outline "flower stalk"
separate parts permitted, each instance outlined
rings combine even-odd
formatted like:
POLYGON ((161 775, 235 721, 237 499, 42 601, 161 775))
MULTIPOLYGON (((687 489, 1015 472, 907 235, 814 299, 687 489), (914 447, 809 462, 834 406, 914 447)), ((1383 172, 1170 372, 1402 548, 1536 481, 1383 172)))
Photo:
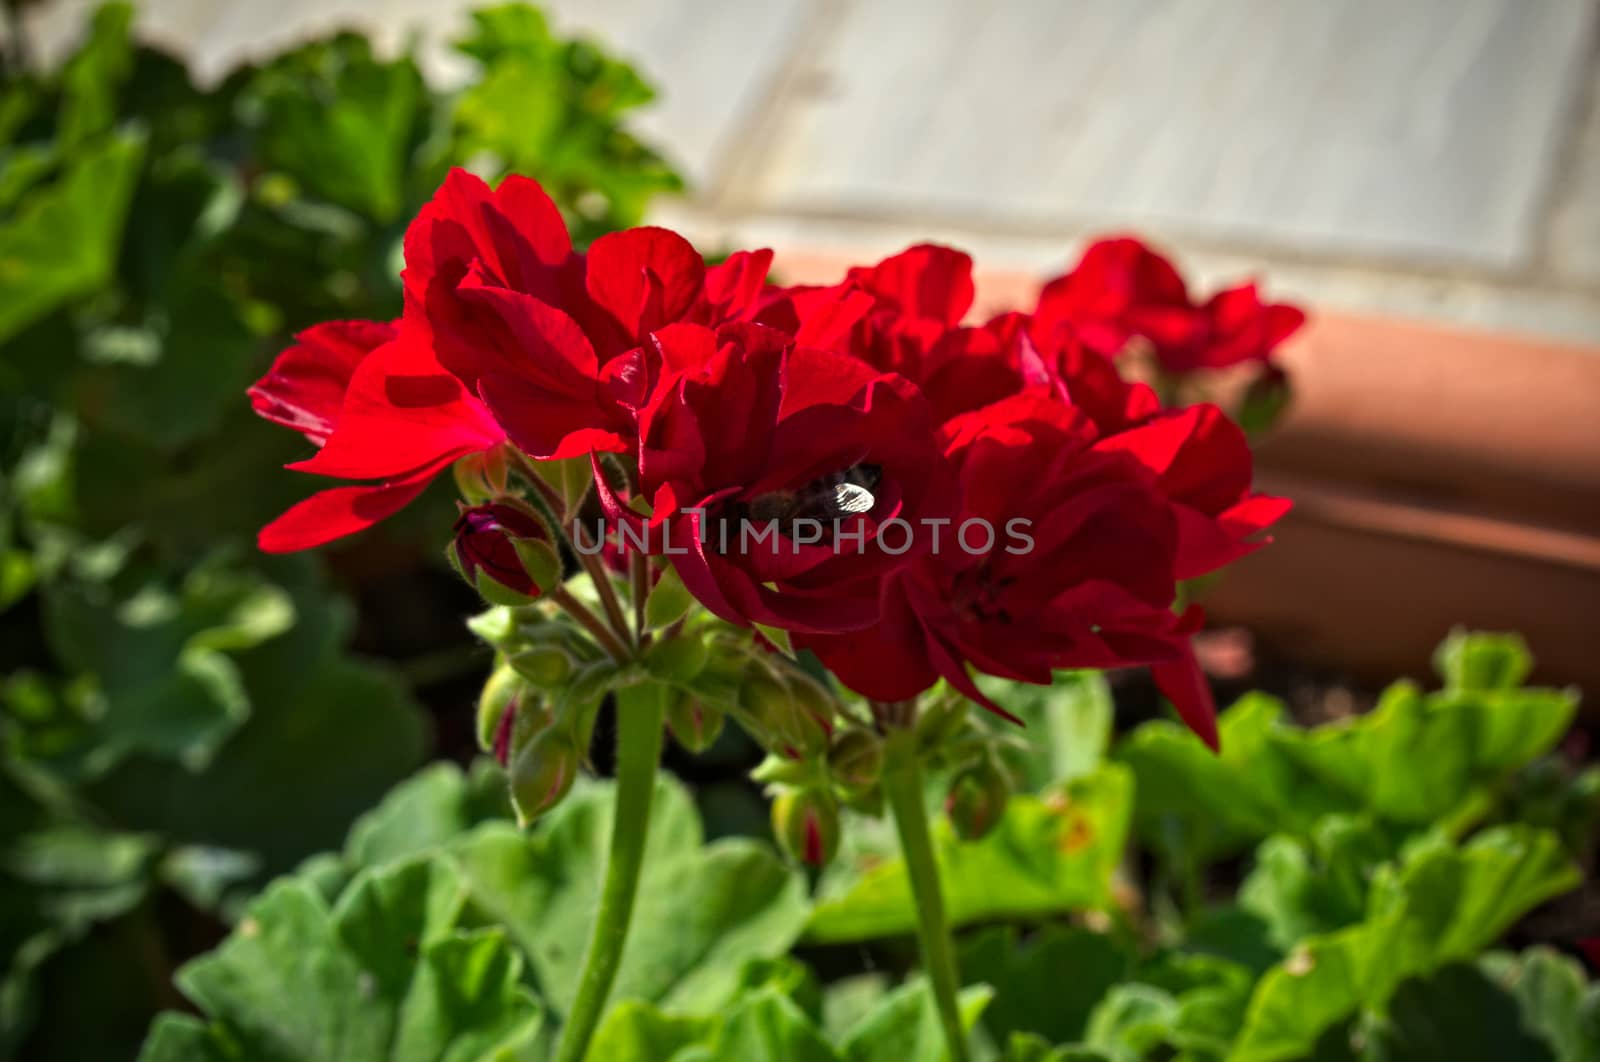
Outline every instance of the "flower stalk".
POLYGON ((585 956, 578 991, 562 1031, 556 1055, 557 1062, 579 1062, 584 1058, 608 998, 623 955, 644 857, 657 769, 662 749, 667 690, 655 682, 647 682, 618 689, 616 720, 617 734, 616 795, 606 873, 589 948, 585 956))
POLYGON ((915 730, 897 727, 887 734, 884 751, 883 788, 895 822, 911 886, 918 919, 918 935, 923 964, 932 989, 952 1062, 966 1062, 969 1057, 957 1002, 958 980, 952 939, 947 922, 930 832, 915 730))

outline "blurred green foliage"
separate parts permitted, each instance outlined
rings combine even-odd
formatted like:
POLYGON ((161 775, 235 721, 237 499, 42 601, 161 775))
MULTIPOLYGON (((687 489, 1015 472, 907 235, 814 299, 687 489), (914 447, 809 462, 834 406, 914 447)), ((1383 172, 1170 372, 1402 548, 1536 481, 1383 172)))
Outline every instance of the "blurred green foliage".
MULTIPOLYGON (((95 12, 82 44, 60 70, 7 77, 0 101, 0 790, 0 1058, 130 1058, 154 1010, 173 1002, 170 967, 213 941, 263 883, 340 840, 351 822, 426 758, 430 721, 393 669, 350 654, 358 616, 315 557, 269 558, 254 551, 253 532, 310 486, 279 470, 308 446, 251 414, 243 392, 293 331, 330 318, 393 318, 400 310, 399 255, 405 225, 454 164, 492 176, 516 170, 545 181, 582 240, 637 222, 652 195, 680 187, 674 172, 622 124, 652 93, 639 76, 589 43, 554 37, 537 11, 517 4, 480 11, 460 48, 478 72, 456 91, 430 89, 411 54, 382 59, 354 32, 312 41, 199 89, 177 59, 131 40, 132 7, 113 3, 95 12), (123 971, 118 991, 88 991, 95 968, 123 971)), ((419 958, 428 978, 515 976, 505 942, 469 934, 419 958)), ((298 932, 332 932, 295 894, 273 895, 298 932)), ((391 552, 432 557, 436 543, 406 544, 404 529, 389 534, 391 552)), ((445 988, 427 1012, 445 1024, 464 1003, 445 988)), ((460 1029, 494 1038, 482 1028, 469 1014, 460 1029)))
MULTIPOLYGON (((1441 651, 1445 690, 1427 695, 1404 683, 1389 694, 1443 699, 1410 754, 1432 760, 1462 748, 1511 750, 1475 758, 1447 794, 1428 770, 1408 774, 1440 807, 1475 809, 1434 822, 1392 811, 1414 803, 1373 801, 1369 782, 1301 810, 1295 790, 1263 797, 1277 824, 1258 836, 1241 887, 1215 902, 1200 892, 1174 904, 1157 874, 1147 885, 1127 863, 1131 823, 1152 823, 1169 810, 1170 784, 1145 784, 1180 760, 1140 759, 1174 735, 1175 723, 1146 722, 1113 747, 1104 680, 1089 673, 1063 675, 1051 690, 995 682, 988 691, 1036 724, 1014 751, 1038 784, 1011 801, 999 826, 980 842, 958 843, 944 823, 937 836, 941 878, 959 941, 964 1013, 982 1058, 1060 1062, 1489 1059, 1587 1060, 1600 1050, 1600 991, 1575 960, 1542 946, 1515 953, 1491 950, 1524 915, 1576 887, 1592 833, 1508 820, 1527 769, 1548 754, 1557 722, 1509 745, 1500 737, 1524 704, 1541 703, 1570 718, 1573 694, 1521 687, 1530 659, 1519 645, 1508 667, 1478 668, 1508 643, 1496 636, 1454 635, 1441 651), (1097 735, 1065 753, 1062 733, 1097 735)), ((359 821, 340 852, 319 856, 266 891, 220 949, 180 969, 177 984, 204 1016, 163 1015, 144 1049, 146 1062, 186 1059, 544 1058, 559 1031, 593 913, 610 819, 610 786, 594 782, 525 833, 511 827, 497 769, 432 766, 359 821), (442 992, 444 963, 456 963, 455 997, 442 992)), ((803 872, 744 837, 706 843, 686 793, 662 776, 635 926, 612 1005, 592 1048, 606 1060, 815 1059, 830 1062, 937 1062, 945 1051, 927 985, 914 976, 898 981, 914 930, 900 856, 882 820, 851 815, 844 850, 807 893, 803 872)), ((1276 741, 1319 749, 1327 775, 1367 779, 1352 765, 1392 746, 1393 714, 1382 710, 1309 730, 1273 723, 1276 741)), ((1165 852, 1206 853, 1189 871, 1210 873, 1236 854, 1198 843, 1214 836, 1200 816, 1157 826, 1165 852)), ((1232 708, 1234 719, 1259 711, 1259 694, 1232 708)), ((1590 827, 1600 807, 1592 795, 1582 805, 1590 827)))

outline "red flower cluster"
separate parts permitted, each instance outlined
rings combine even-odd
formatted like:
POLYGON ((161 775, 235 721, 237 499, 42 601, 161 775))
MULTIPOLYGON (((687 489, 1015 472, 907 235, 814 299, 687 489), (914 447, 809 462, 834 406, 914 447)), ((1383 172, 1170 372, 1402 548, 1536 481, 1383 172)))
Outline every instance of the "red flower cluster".
POLYGON ((1302 327, 1306 315, 1295 306, 1263 303, 1253 281, 1223 290, 1200 303, 1192 300, 1182 277, 1170 261, 1133 237, 1099 240, 1088 247, 1075 269, 1045 285, 1034 315, 1034 329, 1044 334, 1066 325, 1091 349, 1110 358, 1124 352, 1133 340, 1145 340, 1164 373, 1182 374, 1202 369, 1219 369, 1250 362, 1268 363, 1276 348, 1302 327))
MULTIPOLYGON (((320 451, 294 468, 368 483, 325 491, 293 508, 261 532, 266 550, 302 549, 363 528, 403 506, 439 471, 459 458, 508 444, 537 460, 590 455, 602 504, 626 542, 671 559, 688 590, 719 617, 788 630, 851 687, 877 700, 908 699, 942 678, 997 712, 972 683, 969 670, 1046 683, 1053 668, 1149 666, 1190 726, 1214 745, 1213 707, 1187 645, 1201 614, 1173 611, 1178 581, 1211 572, 1254 549, 1288 503, 1251 493, 1251 455, 1241 431, 1212 405, 1165 411, 1147 386, 1123 381, 1108 357, 1137 334, 1197 365, 1262 356, 1300 320, 1235 290, 1196 308, 1168 263, 1128 240, 1096 245, 1074 273, 1050 285, 1035 311, 964 325, 974 294, 970 258, 950 249, 920 245, 826 287, 768 287, 769 252, 740 253, 712 268, 675 233, 644 227, 601 238, 585 254, 574 251, 559 212, 533 181, 512 177, 495 189, 457 171, 406 233, 405 310, 398 323, 339 322, 306 331, 251 391, 259 413, 302 432, 320 451), (606 462, 621 463, 627 482, 608 482, 606 462)), ((463 563, 518 589, 514 554, 495 537, 514 530, 513 511, 487 508, 463 518, 456 549, 463 563)))

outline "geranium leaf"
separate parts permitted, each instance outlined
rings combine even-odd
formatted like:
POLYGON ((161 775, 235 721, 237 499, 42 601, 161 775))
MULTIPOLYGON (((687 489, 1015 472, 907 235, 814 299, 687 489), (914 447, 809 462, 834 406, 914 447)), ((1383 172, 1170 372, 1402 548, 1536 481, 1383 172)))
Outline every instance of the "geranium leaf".
MULTIPOLYGON (((1123 853, 1133 800, 1131 773, 1119 765, 1106 764, 1093 774, 1073 782, 1044 797, 1014 796, 999 824, 982 841, 961 843, 942 819, 935 828, 935 847, 948 916, 953 927, 990 919, 1029 919, 1075 909, 1102 908, 1110 903, 1111 877, 1123 853)), ((833 876, 827 897, 818 906, 807 929, 807 940, 823 944, 913 933, 916 924, 909 883, 902 861, 865 853, 854 867, 843 865, 833 876)))
POLYGON ((1375 884, 1365 919, 1356 925, 1302 941, 1289 957, 1265 974, 1256 987, 1231 1062, 1259 1062, 1302 1057, 1320 1034, 1364 1008, 1380 1006, 1403 979, 1428 973, 1449 962, 1469 959, 1499 936, 1513 921, 1545 900, 1577 884, 1578 876, 1554 835, 1521 827, 1504 827, 1487 831, 1459 850, 1437 837, 1411 853, 1397 872, 1383 874, 1375 884))

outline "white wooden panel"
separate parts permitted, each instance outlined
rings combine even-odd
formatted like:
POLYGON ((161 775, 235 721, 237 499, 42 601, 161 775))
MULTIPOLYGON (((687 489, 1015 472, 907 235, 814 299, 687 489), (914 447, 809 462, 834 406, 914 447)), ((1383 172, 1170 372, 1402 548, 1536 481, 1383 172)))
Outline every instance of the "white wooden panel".
POLYGON ((1532 251, 1535 222, 1595 24, 1593 0, 1113 0, 856 0, 817 61, 818 92, 788 101, 777 143, 760 174, 756 199, 767 208, 960 216, 978 224, 1165 223, 1197 234, 1312 252, 1458 261, 1500 267, 1521 265, 1532 251))

